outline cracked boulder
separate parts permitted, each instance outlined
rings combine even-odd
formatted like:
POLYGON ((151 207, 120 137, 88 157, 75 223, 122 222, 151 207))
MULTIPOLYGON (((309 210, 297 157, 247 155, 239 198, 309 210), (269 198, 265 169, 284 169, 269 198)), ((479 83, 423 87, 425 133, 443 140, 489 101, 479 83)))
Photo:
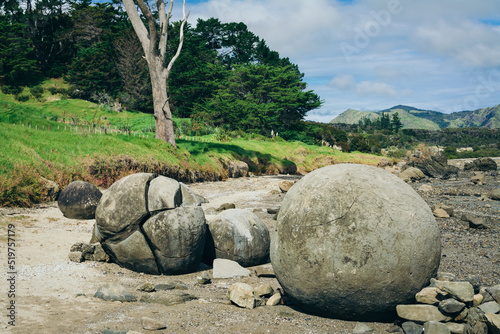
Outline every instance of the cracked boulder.
POLYGON ((96 224, 94 228, 94 234, 113 261, 121 266, 134 271, 150 274, 163 274, 170 275, 191 272, 197 269, 204 247, 206 226, 204 214, 197 197, 185 185, 167 177, 146 173, 138 173, 123 178, 112 185, 102 197, 96 210, 96 224))
POLYGON ((229 209, 220 213, 208 222, 208 230, 203 261, 210 266, 215 258, 228 259, 236 262, 245 267, 258 265, 267 262, 269 258, 270 237, 269 232, 265 224, 253 213, 249 211, 241 209, 229 209))
POLYGON ((294 185, 286 195, 278 215, 276 229, 271 242, 271 260, 275 274, 284 290, 286 298, 306 312, 328 317, 352 320, 375 321, 385 320, 394 316, 397 305, 411 302, 416 294, 436 275, 441 255, 439 229, 431 210, 421 197, 405 182, 385 170, 364 165, 341 164, 325 167, 311 172, 294 185))

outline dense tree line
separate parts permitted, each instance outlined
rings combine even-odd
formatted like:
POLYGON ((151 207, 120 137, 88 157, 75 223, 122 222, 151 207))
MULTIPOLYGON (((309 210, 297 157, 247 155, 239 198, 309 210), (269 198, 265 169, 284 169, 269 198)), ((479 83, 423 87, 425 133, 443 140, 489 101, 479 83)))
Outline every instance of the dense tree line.
MULTIPOLYGON (((148 69, 140 43, 134 32, 126 14, 118 1, 93 4, 90 0, 29 0, 25 3, 15 0, 7 0, 0 3, 0 82, 8 91, 11 86, 35 85, 45 78, 62 76, 71 86, 69 96, 97 101, 118 101, 127 108, 152 113, 153 107, 148 69)), ((169 100, 174 117, 188 118, 228 130, 240 130, 268 135, 272 132, 284 132, 298 130, 307 112, 320 106, 322 102, 317 94, 307 89, 303 76, 296 65, 269 48, 265 41, 254 34, 242 23, 223 23, 214 18, 198 20, 195 26, 187 24, 184 28, 184 43, 182 51, 173 68, 168 82, 169 100)), ((175 54, 179 38, 180 21, 170 24, 166 59, 175 54)))

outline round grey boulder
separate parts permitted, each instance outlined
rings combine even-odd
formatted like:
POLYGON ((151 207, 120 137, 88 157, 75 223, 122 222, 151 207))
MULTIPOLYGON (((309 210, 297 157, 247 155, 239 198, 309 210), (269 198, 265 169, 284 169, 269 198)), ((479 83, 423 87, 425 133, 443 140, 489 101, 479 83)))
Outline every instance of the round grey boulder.
POLYGON ((93 232, 95 239, 100 241, 104 249, 113 261, 128 269, 149 274, 164 274, 169 275, 186 273, 196 270, 200 262, 204 247, 206 227, 205 217, 199 202, 194 194, 184 185, 173 179, 148 173, 138 173, 123 178, 115 183, 104 193, 96 211, 96 224, 93 232))
POLYGON ((58 200, 58 206, 65 217, 72 219, 94 219, 97 206, 102 195, 101 191, 95 186, 89 183, 81 181, 73 181, 64 188, 59 195, 58 200))
POLYGON ((242 266, 252 266, 261 264, 267 262, 269 258, 270 237, 268 229, 265 225, 256 215, 249 211, 241 209, 229 209, 220 213, 208 222, 208 230, 206 243, 203 260, 206 264, 211 264, 215 258, 227 259, 238 262, 242 266))
POLYGON ((349 164, 340 164, 322 168, 308 174, 292 187, 285 197, 278 216, 276 229, 271 244, 271 260, 275 274, 283 289, 288 300, 307 312, 327 317, 351 320, 377 321, 389 319, 395 315, 396 305, 409 303, 437 272, 441 255, 439 230, 430 208, 412 188, 399 178, 384 170, 369 166, 349 164))

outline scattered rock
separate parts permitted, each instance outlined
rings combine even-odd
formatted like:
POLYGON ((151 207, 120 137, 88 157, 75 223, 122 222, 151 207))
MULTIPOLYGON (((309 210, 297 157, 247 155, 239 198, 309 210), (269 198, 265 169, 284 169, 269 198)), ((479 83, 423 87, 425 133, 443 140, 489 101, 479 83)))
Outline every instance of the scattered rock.
POLYGON ((357 322, 353 330, 353 334, 357 334, 368 333, 375 331, 372 328, 365 324, 360 322, 357 322))
POLYGON ((438 272, 436 278, 437 280, 444 281, 456 281, 456 277, 454 274, 450 273, 442 272, 438 272))
POLYGON ((473 287, 475 295, 476 293, 477 295, 480 291, 481 286, 481 282, 479 278, 476 276, 470 276, 468 280, 468 281, 473 287))
POLYGON ((267 300, 266 305, 269 306, 277 306, 275 305, 281 304, 282 298, 281 299, 281 294, 278 292, 274 294, 267 300))
POLYGON ((248 176, 249 168, 248 164, 242 161, 229 161, 228 165, 229 177, 233 178, 244 177, 248 176))
POLYGON ((486 184, 485 183, 485 175, 481 173, 475 173, 477 174, 470 178, 470 181, 475 184, 482 185, 486 184))
POLYGON ((138 286, 136 290, 146 292, 153 292, 155 291, 155 287, 152 283, 148 282, 147 282, 145 283, 144 283, 139 286, 138 286))
POLYGON ((420 169, 425 175, 430 177, 443 179, 447 179, 458 174, 458 167, 452 166, 447 164, 447 159, 442 152, 437 152, 430 156, 418 155, 414 155, 411 159, 407 164, 407 166, 416 167, 420 169))
POLYGON ((164 329, 167 327, 165 325, 151 318, 147 317, 142 317, 141 320, 141 324, 143 329, 148 330, 159 330, 164 329))
POLYGON ((424 327, 415 323, 411 321, 407 321, 402 324, 402 328, 405 334, 422 334, 424 329, 424 327))
POLYGON ((248 269, 244 268, 236 262, 231 260, 223 259, 215 259, 213 262, 213 278, 231 278, 245 276, 250 276, 250 272, 248 269))
POLYGON ((487 313, 485 316, 487 319, 487 324, 489 331, 490 334, 500 334, 500 315, 498 314, 487 313))
POLYGON ((448 218, 450 217, 448 213, 444 210, 441 208, 437 208, 433 210, 433 215, 438 218, 448 218))
POLYGON ((443 300, 439 303, 438 308, 441 312, 449 314, 459 313, 460 312, 464 309, 466 305, 463 303, 451 298, 443 300))
POLYGON ((488 195, 489 198, 493 200, 500 200, 500 188, 496 188, 492 190, 488 195))
POLYGON ((424 192, 428 192, 432 191, 433 187, 432 189, 432 186, 428 185, 424 185, 426 184, 422 185, 418 188, 419 191, 424 192))
POLYGON ((78 251, 74 251, 70 252, 68 256, 69 256, 70 261, 80 263, 84 261, 84 258, 82 252, 78 251))
POLYGON ((463 334, 464 332, 464 324, 452 322, 448 322, 444 324, 448 327, 448 328, 452 334, 463 334))
POLYGON ((425 178, 425 174, 419 169, 414 167, 409 167, 399 174, 399 176, 403 181, 408 182, 412 182, 420 180, 425 178))
POLYGON ((440 300, 438 298, 439 294, 437 288, 433 287, 426 287, 416 294, 415 298, 418 303, 433 305, 435 305, 439 304, 440 300))
POLYGON ((139 301, 143 303, 148 303, 159 304, 167 306, 182 304, 189 301, 198 299, 196 297, 188 293, 180 292, 173 292, 167 293, 163 292, 165 293, 161 293, 147 294, 142 296, 139 301))
POLYGON ((496 171, 498 167, 496 163, 493 159, 489 158, 479 158, 474 160, 470 163, 465 163, 464 166, 464 170, 481 171, 496 171))
POLYGON ((137 297, 133 295, 123 286, 119 284, 114 284, 110 285, 106 285, 99 288, 95 294, 94 297, 102 299, 108 301, 133 302, 137 301, 137 297))
POLYGON ((478 308, 480 309, 485 313, 491 313, 495 314, 500 312, 500 304, 494 301, 492 301, 479 305, 478 308))
POLYGON ((431 305, 423 305, 409 304, 407 305, 397 305, 396 309, 399 317, 403 319, 423 323, 430 321, 438 321, 436 322, 445 321, 450 321, 452 318, 443 314, 439 311, 438 307, 431 305))
POLYGON ((439 228, 428 206, 412 188, 397 177, 384 170, 364 165, 348 164, 339 164, 322 168, 309 173, 294 185, 286 195, 281 207, 271 247, 271 259, 276 276, 284 290, 286 297, 298 307, 313 314, 344 319, 370 321, 390 317, 396 305, 412 301, 417 293, 436 273, 441 255, 439 228), (385 242, 397 237, 399 243, 385 242), (372 296, 367 298, 366 291, 372 296), (388 274, 380 275, 380 271, 388 274))
POLYGON ((476 294, 475 296, 474 294, 473 306, 476 307, 478 306, 483 302, 484 298, 482 294, 476 294))
POLYGON ((500 284, 499 284, 492 287, 486 289, 486 290, 491 297, 498 303, 500 303, 500 284))
POLYGON ((461 218, 462 221, 465 221, 469 223, 469 227, 471 228, 478 229, 487 229, 487 225, 484 223, 484 219, 482 217, 478 217, 468 213, 464 213, 461 218))
POLYGON ((231 203, 226 203, 222 204, 216 211, 219 212, 230 209, 234 209, 236 208, 235 204, 231 203))
POLYGON ((270 214, 278 214, 278 213, 280 209, 280 207, 274 207, 270 208, 267 208, 267 213, 270 214))
POLYGON ((431 286, 436 287, 440 290, 447 293, 452 297, 460 301, 465 302, 469 302, 473 301, 474 293, 474 289, 472 285, 468 282, 457 282, 439 281, 431 278, 431 286))
POLYGON ((443 323, 438 322, 434 321, 429 321, 431 322, 426 322, 424 325, 424 333, 427 334, 449 334, 451 333, 448 327, 443 323))
POLYGON ((270 284, 265 283, 267 284, 262 284, 256 287, 255 286, 254 292, 257 297, 262 297, 267 298, 271 297, 274 293, 274 291, 270 284))
POLYGON ((286 180, 284 181, 280 181, 278 185, 282 193, 287 193, 290 189, 295 183, 291 181, 286 181, 286 180))
POLYGON ((271 278, 275 278, 274 270, 273 269, 271 264, 263 264, 265 265, 261 265, 254 268, 254 271, 257 277, 264 277, 271 278))
POLYGON ((269 258, 270 235, 266 225, 253 213, 249 211, 240 209, 230 209, 222 212, 208 222, 208 230, 203 257, 203 261, 208 264, 212 263, 213 259, 218 258, 233 260, 244 266, 255 266, 267 262, 269 258))
POLYGON ((89 183, 81 181, 73 181, 64 188, 61 192, 58 199, 58 206, 65 217, 72 219, 94 219, 97 206, 102 196, 101 190, 89 183))
POLYGON ((243 283, 236 283, 231 285, 228 291, 228 297, 230 301, 239 306, 245 308, 252 309, 256 307, 256 299, 254 293, 254 289, 250 285, 243 283))
POLYGON ((200 275, 196 277, 198 283, 201 284, 207 284, 211 283, 211 279, 208 273, 205 271, 200 275))

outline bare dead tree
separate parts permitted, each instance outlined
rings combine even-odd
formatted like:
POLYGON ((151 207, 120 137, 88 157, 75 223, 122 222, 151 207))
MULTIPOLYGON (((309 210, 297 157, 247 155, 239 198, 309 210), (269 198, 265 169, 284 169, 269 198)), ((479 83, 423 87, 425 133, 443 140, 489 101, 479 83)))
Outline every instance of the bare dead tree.
POLYGON ((185 14, 185 0, 183 2, 183 18, 180 29, 180 40, 175 54, 167 64, 166 55, 168 34, 167 30, 171 16, 174 0, 171 1, 168 13, 166 11, 166 6, 163 0, 155 0, 156 5, 159 18, 155 19, 150 9, 144 0, 122 0, 122 1, 136 33, 141 43, 149 69, 152 88, 156 133, 156 137, 166 142, 176 146, 172 117, 167 92, 167 81, 171 70, 174 63, 180 54, 182 48, 184 36, 184 26, 190 13, 185 14), (137 8, 138 6, 147 23, 147 28, 141 19, 137 8))

